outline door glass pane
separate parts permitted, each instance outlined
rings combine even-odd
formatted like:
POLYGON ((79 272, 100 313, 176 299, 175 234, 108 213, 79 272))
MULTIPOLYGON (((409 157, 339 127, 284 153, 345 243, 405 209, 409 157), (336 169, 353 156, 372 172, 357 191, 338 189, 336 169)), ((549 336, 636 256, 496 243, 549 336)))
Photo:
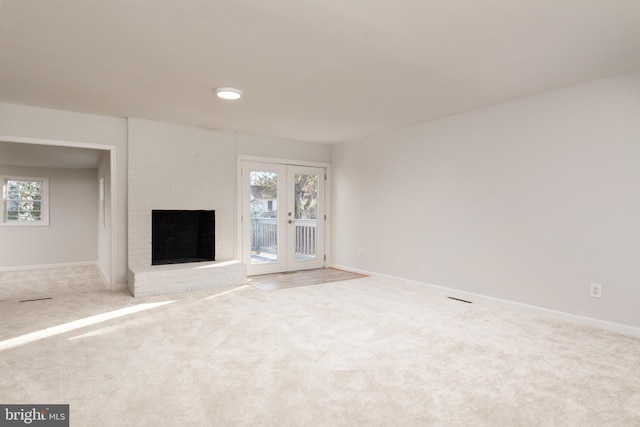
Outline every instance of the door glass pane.
POLYGON ((256 171, 250 171, 250 199, 251 233, 251 264, 256 264, 273 263, 278 261, 278 196, 277 192, 278 182, 278 174, 274 172, 256 171))
POLYGON ((296 174, 294 180, 295 186, 294 190, 295 212, 295 259, 300 260, 313 259, 317 259, 317 237, 318 215, 317 211, 318 207, 318 175, 302 174, 296 174))

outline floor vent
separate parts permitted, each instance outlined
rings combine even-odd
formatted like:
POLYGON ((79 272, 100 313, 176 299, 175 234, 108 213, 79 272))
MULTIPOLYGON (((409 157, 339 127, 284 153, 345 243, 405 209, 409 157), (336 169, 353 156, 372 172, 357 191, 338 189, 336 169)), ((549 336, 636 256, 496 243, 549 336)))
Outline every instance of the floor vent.
POLYGON ((21 303, 28 302, 40 301, 45 300, 50 300, 53 298, 51 297, 45 297, 43 298, 30 299, 18 301, 21 303))
POLYGON ((472 302, 470 301, 457 298, 453 297, 447 297, 447 298, 461 302, 467 303, 471 304, 472 302))

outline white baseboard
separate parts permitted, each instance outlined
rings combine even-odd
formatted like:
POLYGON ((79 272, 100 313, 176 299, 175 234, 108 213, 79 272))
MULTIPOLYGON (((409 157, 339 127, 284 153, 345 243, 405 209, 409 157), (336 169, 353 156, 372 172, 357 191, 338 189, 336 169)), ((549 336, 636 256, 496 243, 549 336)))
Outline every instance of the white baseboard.
POLYGON ((56 264, 50 264, 30 265, 16 266, 0 267, 0 271, 23 271, 28 270, 49 269, 53 268, 76 267, 92 265, 98 265, 98 261, 87 261, 85 262, 62 263, 56 264))
POLYGON ((613 332, 636 337, 640 337, 640 328, 627 325, 579 315, 546 308, 483 295, 446 287, 426 283, 394 276, 382 274, 374 272, 336 264, 332 264, 331 267, 338 269, 375 277, 387 278, 421 286, 434 294, 461 299, 474 302, 480 302, 491 306, 515 310, 526 313, 570 322, 597 328, 613 332))
POLYGON ((107 280, 107 276, 104 271, 101 265, 97 260, 95 263, 95 265, 103 281, 107 286, 107 288, 111 289, 111 287, 108 278, 107 280))
MULTIPOLYGON (((385 277, 394 278, 396 277, 382 275, 377 273, 351 267, 331 263, 333 264, 328 264, 328 268, 334 268, 338 270, 366 275, 369 276, 374 276, 385 277)), ((405 279, 400 279, 403 280, 405 279)))

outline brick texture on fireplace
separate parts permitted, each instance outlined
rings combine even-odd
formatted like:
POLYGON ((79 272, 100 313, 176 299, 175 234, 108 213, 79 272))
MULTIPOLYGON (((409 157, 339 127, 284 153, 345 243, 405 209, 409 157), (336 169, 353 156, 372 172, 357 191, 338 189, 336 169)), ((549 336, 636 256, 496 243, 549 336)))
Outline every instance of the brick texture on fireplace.
MULTIPOLYGON (((233 261, 235 254, 236 166, 236 156, 233 133, 141 119, 129 118, 128 123, 128 263, 131 271, 148 271, 151 266, 151 211, 157 209, 215 210, 216 214, 215 241, 216 261, 233 261)), ((133 287, 130 271, 129 288, 133 287)), ((179 281, 176 275, 172 273, 173 279, 179 281)), ((188 283, 183 287, 188 290, 188 283)))

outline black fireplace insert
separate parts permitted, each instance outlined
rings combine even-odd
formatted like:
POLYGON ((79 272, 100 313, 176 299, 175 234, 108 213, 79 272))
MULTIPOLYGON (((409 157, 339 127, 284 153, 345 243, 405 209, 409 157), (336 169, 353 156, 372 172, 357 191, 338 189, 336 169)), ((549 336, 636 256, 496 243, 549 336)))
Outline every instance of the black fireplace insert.
POLYGON ((183 263, 211 261, 215 261, 215 210, 152 210, 152 265, 157 265, 183 263))

